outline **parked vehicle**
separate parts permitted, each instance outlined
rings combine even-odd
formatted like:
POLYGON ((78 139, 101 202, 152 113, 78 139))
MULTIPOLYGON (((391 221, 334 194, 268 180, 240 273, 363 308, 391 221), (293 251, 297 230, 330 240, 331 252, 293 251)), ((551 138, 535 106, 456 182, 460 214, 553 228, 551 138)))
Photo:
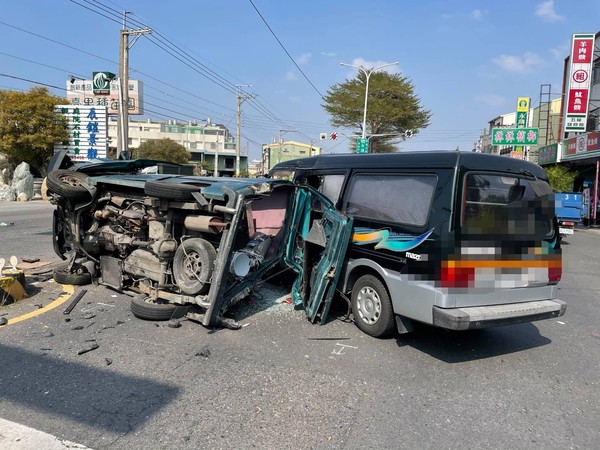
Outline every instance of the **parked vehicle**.
POLYGON ((355 322, 360 329, 373 336, 384 336, 396 329, 401 333, 412 330, 414 321, 454 330, 462 330, 537 320, 563 316, 567 305, 555 297, 562 270, 560 240, 554 209, 554 197, 544 170, 535 164, 510 158, 484 154, 455 152, 415 152, 417 153, 324 155, 279 163, 270 171, 271 178, 290 179, 296 184, 314 187, 330 199, 336 208, 354 219, 351 241, 337 288, 342 295, 350 298, 355 322))
POLYGON ((574 234, 574 230, 576 225, 581 223, 583 219, 583 193, 569 193, 561 192, 555 194, 555 205, 560 234, 565 237, 574 234))
POLYGON ((299 275, 291 293, 305 308, 308 317, 313 323, 326 320, 350 234, 351 220, 335 210, 329 200, 313 189, 278 180, 221 178, 139 173, 145 168, 157 165, 155 160, 98 160, 74 165, 63 152, 54 156, 47 178, 48 191, 54 204, 53 241, 56 253, 68 262, 66 268, 54 272, 56 282, 71 284, 85 284, 97 277, 102 284, 137 295, 132 300, 132 312, 139 318, 161 320, 183 313, 206 326, 220 325, 235 328, 240 325, 223 316, 229 307, 247 296, 268 273, 281 265, 291 267, 299 275))

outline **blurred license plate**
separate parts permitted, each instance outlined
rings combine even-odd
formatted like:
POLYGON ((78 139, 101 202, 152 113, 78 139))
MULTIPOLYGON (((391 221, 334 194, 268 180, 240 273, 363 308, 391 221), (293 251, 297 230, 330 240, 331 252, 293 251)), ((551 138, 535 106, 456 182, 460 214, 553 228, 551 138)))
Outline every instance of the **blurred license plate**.
POLYGON ((574 234, 574 230, 570 228, 559 228, 559 233, 562 234, 570 234, 568 235, 574 234))

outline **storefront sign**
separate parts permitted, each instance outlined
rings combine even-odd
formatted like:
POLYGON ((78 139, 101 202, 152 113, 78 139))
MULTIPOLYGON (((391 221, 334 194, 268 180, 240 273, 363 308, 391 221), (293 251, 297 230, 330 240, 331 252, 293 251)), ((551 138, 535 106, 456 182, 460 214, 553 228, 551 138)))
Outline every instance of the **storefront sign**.
MULTIPOLYGON (((66 86, 67 94, 67 98, 72 105, 106 107, 109 114, 117 114, 119 109, 118 82, 114 80, 110 82, 110 90, 108 95, 95 95, 94 90, 94 80, 76 80, 72 83, 67 81, 66 86)), ((128 87, 129 106, 128 110, 130 115, 139 115, 143 114, 143 82, 136 80, 129 80, 128 87)))
POLYGON ((591 132, 589 133, 581 134, 575 137, 564 140, 564 146, 565 150, 564 155, 566 157, 579 157, 593 153, 598 152, 599 148, 598 142, 599 132, 591 132))
POLYGON ((542 165, 547 164, 552 164, 557 162, 558 150, 558 142, 550 145, 539 148, 538 153, 538 164, 542 165))
POLYGON ((492 145, 535 145, 538 141, 538 136, 539 128, 492 128, 492 145))
POLYGON ((67 150, 69 157, 75 161, 83 161, 98 158, 106 158, 108 133, 107 112, 106 107, 83 106, 69 105, 58 105, 54 109, 67 118, 68 124, 69 140, 60 144, 55 144, 54 151, 67 150))
POLYGON ((592 69, 592 62, 594 50, 594 34, 573 34, 572 49, 570 59, 570 69, 568 83, 567 99, 564 131, 585 131, 587 118, 590 84, 592 69))

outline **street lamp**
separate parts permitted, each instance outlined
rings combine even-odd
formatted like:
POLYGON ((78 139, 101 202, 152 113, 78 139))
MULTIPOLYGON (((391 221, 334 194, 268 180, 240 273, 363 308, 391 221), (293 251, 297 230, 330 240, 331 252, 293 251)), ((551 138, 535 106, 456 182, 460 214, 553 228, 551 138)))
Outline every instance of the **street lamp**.
POLYGON ((340 63, 340 65, 354 68, 364 73, 366 77, 365 97, 363 118, 362 131, 362 139, 365 139, 366 131, 366 123, 367 111, 368 95, 369 79, 371 74, 385 67, 393 65, 398 65, 400 62, 394 62, 386 64, 370 69, 366 69, 363 67, 345 63, 340 63))

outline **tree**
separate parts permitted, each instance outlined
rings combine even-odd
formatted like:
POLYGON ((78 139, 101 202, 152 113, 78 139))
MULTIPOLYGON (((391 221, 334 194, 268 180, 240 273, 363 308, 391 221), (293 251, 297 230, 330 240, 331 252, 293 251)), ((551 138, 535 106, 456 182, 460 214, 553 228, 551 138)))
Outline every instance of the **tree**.
POLYGON ((545 167, 545 170, 548 176, 550 184, 554 192, 571 192, 573 189, 573 185, 574 181, 577 176, 577 172, 570 172, 566 167, 557 164, 555 165, 545 167))
POLYGON ((0 153, 4 154, 9 162, 13 167, 24 161, 29 164, 34 174, 39 175, 45 174, 47 164, 53 153, 53 146, 68 139, 67 123, 65 118, 59 113, 54 110, 55 105, 66 104, 65 99, 51 95, 47 89, 42 87, 33 87, 28 92, 0 91, 0 153))
MULTIPOLYGON (((384 72, 376 72, 371 74, 369 81, 367 116, 367 136, 371 135, 369 148, 371 153, 393 152, 397 150, 396 145, 404 139, 403 133, 408 129, 415 133, 420 129, 427 127, 430 122, 431 112, 420 105, 420 99, 414 94, 414 87, 409 78, 384 72), (391 136, 374 136, 372 135, 388 134, 391 136)), ((362 134, 366 76, 360 71, 355 79, 347 80, 343 83, 334 85, 328 90, 322 105, 331 116, 331 122, 333 126, 355 129, 357 134, 362 134)))
POLYGON ((188 163, 192 155, 181 145, 169 138, 164 139, 150 140, 143 143, 136 149, 134 149, 133 154, 135 158, 152 159, 183 164, 188 163))

